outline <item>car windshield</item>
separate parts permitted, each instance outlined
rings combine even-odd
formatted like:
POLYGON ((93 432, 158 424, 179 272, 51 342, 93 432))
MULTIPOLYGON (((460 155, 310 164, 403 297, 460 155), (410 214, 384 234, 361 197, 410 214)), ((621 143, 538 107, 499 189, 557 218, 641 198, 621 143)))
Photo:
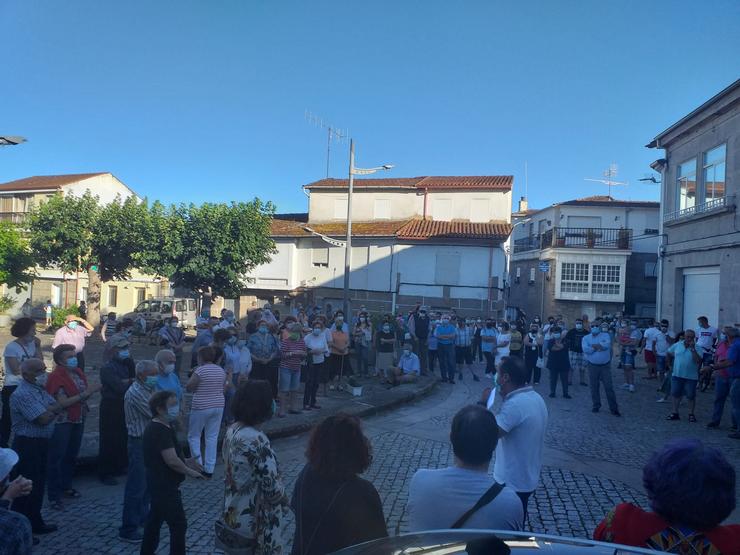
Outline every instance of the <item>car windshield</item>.
POLYGON ((149 301, 143 301, 136 307, 135 312, 139 313, 141 312, 145 312, 149 310, 149 305, 150 305, 149 301))
POLYGON ((159 301, 150 301, 150 309, 149 307, 150 312, 157 312, 159 311, 160 303, 159 301))

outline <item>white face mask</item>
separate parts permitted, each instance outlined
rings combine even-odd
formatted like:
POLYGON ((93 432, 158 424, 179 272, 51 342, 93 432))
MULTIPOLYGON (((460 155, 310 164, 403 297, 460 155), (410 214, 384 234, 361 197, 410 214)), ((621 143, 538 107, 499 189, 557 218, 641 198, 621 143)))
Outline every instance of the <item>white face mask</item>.
POLYGON ((410 350, 406 349, 403 350, 403 355, 405 356, 409 356, 410 354, 410 350))
POLYGON ((164 373, 168 375, 174 372, 175 368, 175 363, 171 363, 164 366, 164 373))

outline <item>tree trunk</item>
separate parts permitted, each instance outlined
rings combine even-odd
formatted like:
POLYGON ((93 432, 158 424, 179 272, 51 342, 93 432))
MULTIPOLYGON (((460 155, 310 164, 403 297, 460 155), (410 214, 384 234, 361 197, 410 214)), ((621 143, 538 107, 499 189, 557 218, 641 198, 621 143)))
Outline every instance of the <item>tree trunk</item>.
POLYGON ((102 284, 99 273, 91 268, 88 268, 88 273, 87 316, 87 320, 92 326, 97 327, 100 322, 100 301, 102 284))
POLYGON ((213 301, 212 288, 208 286, 208 290, 202 292, 201 305, 201 311, 206 310, 210 310, 213 301))

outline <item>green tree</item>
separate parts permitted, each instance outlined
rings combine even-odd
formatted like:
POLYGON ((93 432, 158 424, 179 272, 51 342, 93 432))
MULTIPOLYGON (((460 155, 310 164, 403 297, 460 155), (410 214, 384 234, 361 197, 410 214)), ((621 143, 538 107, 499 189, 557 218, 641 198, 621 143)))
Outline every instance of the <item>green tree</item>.
POLYGON ((88 319, 94 326, 99 322, 101 283, 116 279, 129 279, 131 269, 138 267, 145 260, 154 260, 149 253, 156 245, 150 233, 150 212, 147 203, 132 195, 122 201, 119 197, 107 205, 101 205, 98 198, 88 192, 81 197, 56 195, 32 211, 29 222, 31 247, 35 261, 43 267, 57 266, 65 272, 86 271, 88 275, 88 319))
POLYGON ((175 220, 167 225, 179 232, 181 244, 177 245, 175 240, 158 250, 167 260, 164 265, 160 260, 159 267, 165 265, 173 271, 169 274, 174 285, 187 288, 201 294, 204 298, 204 304, 209 305, 213 295, 226 297, 239 296, 246 282, 246 274, 256 266, 268 262, 272 253, 276 252, 274 243, 270 236, 270 227, 274 206, 270 203, 262 203, 259 198, 247 203, 188 205, 180 205, 171 209, 169 216, 175 220))
POLYGON ((25 284, 29 283, 34 278, 34 262, 28 242, 16 226, 8 222, 0 222, 0 284, 4 284, 9 288, 13 288, 19 293, 25 288, 25 284))

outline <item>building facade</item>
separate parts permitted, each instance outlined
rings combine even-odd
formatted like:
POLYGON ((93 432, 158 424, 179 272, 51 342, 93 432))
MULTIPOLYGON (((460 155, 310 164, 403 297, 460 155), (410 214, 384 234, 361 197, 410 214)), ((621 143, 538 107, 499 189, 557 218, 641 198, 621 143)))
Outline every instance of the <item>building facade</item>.
MULTIPOLYGON (((350 293, 353 307, 365 306, 372 311, 385 312, 411 309, 419 303, 442 309, 454 308, 465 314, 494 314, 504 316, 503 283, 507 262, 504 248, 510 229, 512 176, 428 177, 391 179, 359 179, 354 181, 350 293)), ((324 179, 303 187, 309 195, 309 214, 275 217, 271 231, 278 250, 270 262, 252 270, 245 293, 263 299, 298 300, 306 305, 331 303, 334 308, 342 306, 347 207, 347 180, 324 179)))
POLYGON ((529 317, 562 314, 570 323, 585 313, 591 318, 605 314, 623 313, 638 316, 654 317, 657 279, 658 225, 659 204, 655 202, 623 201, 607 196, 595 196, 559 203, 541 210, 521 209, 514 214, 507 292, 508 316, 515 319, 519 310, 529 317))
MULTIPOLYGON (((96 195, 103 204, 111 202, 118 197, 124 199, 136 194, 109 172, 30 177, 0 184, 0 221, 9 221, 22 228, 31 209, 56 194, 81 196, 86 192, 96 195)), ((36 317, 43 317, 43 307, 49 299, 54 306, 63 307, 77 304, 87 298, 87 276, 86 272, 66 274, 57 269, 38 269, 36 278, 20 293, 2 286, 3 292, 16 299, 15 315, 26 298, 30 297, 36 317)), ((119 313, 129 312, 142 301, 151 297, 170 294, 170 287, 168 281, 134 271, 130 280, 102 283, 101 294, 101 314, 111 311, 119 313)))
POLYGON ((661 316, 669 319, 676 328, 694 328, 697 316, 706 315, 712 325, 739 324, 740 320, 740 298, 737 293, 740 273, 740 217, 737 212, 738 194, 740 190, 740 79, 661 133, 647 147, 665 150, 665 156, 652 164, 653 169, 661 173, 661 243, 660 247, 658 303, 661 316))

